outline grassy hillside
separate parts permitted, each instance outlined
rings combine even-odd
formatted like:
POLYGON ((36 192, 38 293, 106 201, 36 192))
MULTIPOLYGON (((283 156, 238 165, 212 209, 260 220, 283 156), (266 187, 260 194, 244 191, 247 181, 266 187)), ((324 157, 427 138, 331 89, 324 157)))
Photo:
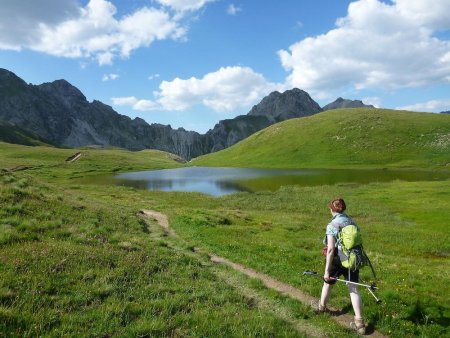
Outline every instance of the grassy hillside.
POLYGON ((380 109, 361 109, 341 109, 324 112, 310 117, 288 120, 269 127, 251 136, 245 140, 225 150, 197 158, 192 161, 192 165, 250 167, 289 168, 316 167, 433 167, 444 166, 450 162, 450 116, 441 114, 418 113, 380 109))
POLYGON ((182 166, 174 159, 178 159, 176 156, 159 150, 145 150, 136 152, 118 149, 98 149, 82 148, 68 149, 54 148, 46 146, 33 147, 4 143, 0 143, 0 169, 10 169, 25 167, 35 175, 44 176, 51 176, 52 180, 64 178, 77 178, 92 175, 108 174, 136 170, 171 168, 182 166), (67 161, 76 153, 81 153, 81 157, 77 160, 71 163, 67 161))
MULTIPOLYGON (((183 165, 171 159, 169 154, 158 151, 132 152, 114 149, 60 149, 48 147, 31 147, 0 143, 0 336, 132 336, 171 337, 301 337, 303 325, 316 328, 318 336, 355 337, 352 333, 339 326, 327 315, 315 315, 309 307, 265 288, 261 283, 211 263, 206 255, 192 252, 194 247, 223 256, 290 284, 315 297, 319 297, 321 281, 300 276, 305 269, 323 270, 322 243, 325 226, 330 217, 325 205, 333 196, 342 196, 348 201, 349 211, 362 228, 366 248, 378 273, 379 294, 385 302, 377 306, 369 294, 362 290, 365 315, 368 321, 384 334, 394 337, 441 337, 449 335, 450 307, 447 300, 449 292, 450 250, 448 233, 450 196, 450 181, 326 185, 315 187, 284 187, 275 192, 241 193, 217 198, 195 193, 170 193, 140 190, 128 187, 79 183, 78 177, 144 169, 174 168, 183 165), (166 213, 179 238, 168 237, 153 221, 145 221, 136 213, 141 209, 157 210, 166 213), (76 162, 65 161, 80 151, 82 155, 76 162), (18 166, 29 169, 12 172, 8 170, 18 166)), ((351 309, 345 286, 340 285, 332 292, 331 305, 347 310, 351 309)), ((441 133, 448 125, 446 120, 433 128, 441 133)), ((268 166, 263 156, 255 166, 268 166)), ((369 278, 367 269, 361 277, 369 278)))
POLYGON ((16 126, 10 124, 0 120, 0 142, 4 142, 24 145, 33 146, 42 145, 46 145, 46 143, 38 137, 16 126))
MULTIPOLYGON (((71 178, 83 175, 145 168, 151 169, 179 166, 164 153, 155 151, 131 152, 115 150, 81 150, 83 156, 76 162, 66 164, 65 159, 78 150, 20 146, 0 143, 0 315, 0 337, 65 336, 188 337, 254 337, 303 337, 293 325, 302 320, 306 307, 291 306, 298 312, 287 320, 280 317, 271 307, 278 301, 268 299, 260 306, 256 300, 231 286, 229 282, 218 277, 217 268, 205 257, 194 257, 191 249, 166 237, 161 229, 152 222, 143 220, 137 213, 142 208, 170 207, 160 196, 165 194, 140 191, 127 187, 84 185, 75 184, 71 178), (18 165, 32 167, 14 172, 5 169, 18 165)), ((313 323, 331 328, 338 334, 345 337, 350 335, 325 318, 317 318, 313 323)))

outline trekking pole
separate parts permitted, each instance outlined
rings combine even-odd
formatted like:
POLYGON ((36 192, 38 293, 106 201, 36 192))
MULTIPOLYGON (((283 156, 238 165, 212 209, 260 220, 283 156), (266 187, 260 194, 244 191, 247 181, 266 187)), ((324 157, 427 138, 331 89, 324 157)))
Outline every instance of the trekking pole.
MULTIPOLYGON (((377 304, 381 304, 381 299, 377 298, 373 291, 379 288, 376 285, 372 283, 371 285, 353 282, 337 278, 334 278, 334 280, 348 284, 351 284, 360 286, 365 287, 368 291, 375 299, 377 304)), ((321 274, 320 276, 317 272, 308 270, 303 272, 303 275, 307 275, 322 278, 321 274)))

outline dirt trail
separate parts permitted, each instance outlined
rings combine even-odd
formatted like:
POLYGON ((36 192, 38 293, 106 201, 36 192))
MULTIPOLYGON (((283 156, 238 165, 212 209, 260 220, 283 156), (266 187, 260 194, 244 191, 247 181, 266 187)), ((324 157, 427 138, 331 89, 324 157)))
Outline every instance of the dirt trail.
POLYGON ((166 215, 155 211, 149 210, 140 210, 139 213, 147 217, 152 218, 162 227, 165 233, 169 235, 176 236, 176 233, 170 228, 168 218, 166 215))
MULTIPOLYGON (((265 274, 239 264, 233 262, 225 258, 214 255, 209 255, 212 262, 226 265, 237 271, 241 272, 249 277, 258 279, 262 281, 266 287, 272 289, 308 305, 312 303, 310 302, 317 299, 304 293, 298 289, 290 285, 277 280, 265 274)), ((157 221, 158 224, 163 228, 165 233, 174 236, 178 236, 169 224, 168 217, 164 214, 155 211, 147 210, 141 210, 140 213, 157 221)), ((345 327, 349 328, 349 324, 353 318, 350 314, 344 314, 338 310, 330 307, 331 313, 331 317, 337 322, 345 327)), ((377 338, 387 337, 369 327, 366 336, 377 338)))

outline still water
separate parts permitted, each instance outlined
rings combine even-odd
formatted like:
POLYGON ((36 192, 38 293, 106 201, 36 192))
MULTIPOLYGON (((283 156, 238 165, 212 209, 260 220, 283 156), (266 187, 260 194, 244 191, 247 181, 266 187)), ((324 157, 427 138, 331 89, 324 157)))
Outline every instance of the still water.
POLYGON ((362 184, 374 182, 384 182, 396 180, 411 181, 421 181, 444 180, 450 179, 450 172, 441 172, 410 170, 382 170, 317 169, 285 170, 256 169, 197 167, 123 173, 112 177, 102 178, 90 178, 90 183, 101 183, 123 185, 141 189, 169 191, 199 192, 215 196, 219 196, 238 192, 247 191, 278 190, 281 186, 292 185, 310 186, 323 185, 330 185, 342 183, 358 183, 362 184))

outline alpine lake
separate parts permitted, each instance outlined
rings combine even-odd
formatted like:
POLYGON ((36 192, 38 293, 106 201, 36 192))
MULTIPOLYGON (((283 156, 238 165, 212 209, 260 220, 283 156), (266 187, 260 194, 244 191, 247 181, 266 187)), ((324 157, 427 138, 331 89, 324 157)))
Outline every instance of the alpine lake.
POLYGON ((388 182, 397 180, 404 181, 436 181, 450 179, 450 172, 444 171, 397 169, 294 169, 290 170, 270 169, 237 168, 201 167, 185 167, 181 168, 132 172, 124 173, 112 176, 96 176, 83 178, 82 183, 105 184, 111 184, 149 190, 188 192, 198 192, 214 196, 220 196, 240 192, 275 191, 281 187, 290 185, 313 186, 343 184, 366 184, 374 182, 388 182))

